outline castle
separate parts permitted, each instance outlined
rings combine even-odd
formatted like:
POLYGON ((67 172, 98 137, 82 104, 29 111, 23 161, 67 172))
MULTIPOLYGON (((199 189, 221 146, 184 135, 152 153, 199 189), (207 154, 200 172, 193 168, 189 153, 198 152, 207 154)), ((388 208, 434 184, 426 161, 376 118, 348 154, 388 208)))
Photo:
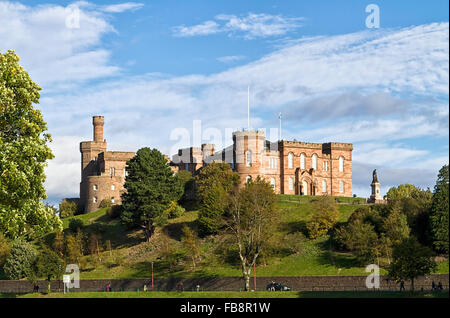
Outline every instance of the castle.
MULTIPOLYGON (((173 156, 171 161, 167 158, 174 172, 181 170, 188 170, 194 175, 198 173, 199 169, 211 162, 224 162, 229 163, 232 169, 240 175, 242 185, 249 180, 261 177, 271 184, 275 192, 279 194, 352 196, 352 144, 332 142, 326 143, 312 143, 280 140, 276 142, 266 140, 264 131, 244 130, 233 132, 233 145, 216 152, 214 144, 204 144, 200 147, 194 147, 179 149, 177 154, 173 156)), ((93 116, 94 136, 93 141, 80 142, 81 162, 80 204, 85 213, 97 210, 103 199, 110 199, 115 204, 121 204, 120 195, 124 190, 123 186, 126 175, 126 161, 134 156, 135 152, 127 152, 107 151, 107 144, 103 137, 104 116, 93 116)))

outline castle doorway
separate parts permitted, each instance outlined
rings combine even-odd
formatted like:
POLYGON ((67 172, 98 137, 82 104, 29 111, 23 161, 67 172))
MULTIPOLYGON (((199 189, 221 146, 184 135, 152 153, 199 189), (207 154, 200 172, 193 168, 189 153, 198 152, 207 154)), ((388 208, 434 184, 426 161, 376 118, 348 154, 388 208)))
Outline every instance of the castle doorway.
POLYGON ((308 185, 306 181, 307 180, 302 180, 302 182, 300 188, 300 194, 303 195, 308 195, 308 185))

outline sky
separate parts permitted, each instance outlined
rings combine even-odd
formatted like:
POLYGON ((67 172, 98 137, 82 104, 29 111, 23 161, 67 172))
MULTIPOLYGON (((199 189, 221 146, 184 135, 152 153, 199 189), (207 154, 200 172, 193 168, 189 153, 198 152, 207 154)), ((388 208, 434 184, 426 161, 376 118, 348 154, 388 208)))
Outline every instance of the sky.
MULTIPOLYGON (((15 50, 32 79, 42 87, 40 104, 36 106, 42 111, 53 139, 50 145, 56 157, 46 167, 48 203, 57 204, 63 197, 79 197, 80 165, 79 141, 92 140, 92 115, 105 115, 105 135, 109 150, 134 151, 142 147, 157 148, 169 155, 174 155, 177 148, 215 141, 218 147, 232 144, 230 131, 247 127, 247 87, 250 86, 251 127, 268 131, 279 126, 278 113, 282 113, 282 139, 312 142, 353 142, 353 193, 362 197, 369 197, 372 172, 376 167, 383 195, 390 187, 407 183, 433 189, 439 169, 449 161, 449 22, 447 1, 265 1, 261 0, 189 1, 4 1, 0 1, 0 51, 15 50), (197 139, 193 133, 194 123, 201 123, 202 133, 197 139), (378 10, 365 10, 374 3, 378 10), (378 25, 372 17, 379 12, 378 25), (188 138, 180 137, 182 132, 189 132, 188 138)), ((268 134, 268 139, 277 140, 277 134, 268 134)))

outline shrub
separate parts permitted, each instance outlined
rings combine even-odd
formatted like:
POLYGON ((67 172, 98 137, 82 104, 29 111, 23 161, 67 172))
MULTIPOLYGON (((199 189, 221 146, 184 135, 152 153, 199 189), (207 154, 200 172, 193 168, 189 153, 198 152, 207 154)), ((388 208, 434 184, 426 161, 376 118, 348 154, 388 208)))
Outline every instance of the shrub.
POLYGON ((313 202, 315 213, 310 221, 307 225, 308 233, 310 238, 314 239, 327 234, 330 229, 337 223, 339 218, 339 214, 335 200, 331 198, 327 197, 323 197, 313 202))
POLYGON ((4 272, 8 278, 16 280, 28 277, 32 272, 33 268, 33 264, 35 261, 37 256, 37 252, 34 247, 30 244, 22 240, 18 240, 13 243, 11 248, 11 252, 7 258, 4 267, 4 272))
POLYGON ((11 249, 9 243, 3 235, 4 234, 0 233, 0 269, 2 268, 6 261, 10 253, 11 249))
POLYGON ((106 213, 110 219, 115 219, 119 217, 120 217, 122 210, 122 206, 120 205, 112 205, 106 212, 106 213))
POLYGON ((84 225, 82 220, 78 219, 72 219, 69 224, 69 229, 72 233, 76 233, 79 231, 77 230, 82 230, 84 225))
POLYGON ((61 203, 59 205, 59 210, 60 216, 61 218, 65 218, 73 216, 77 213, 78 209, 78 206, 76 202, 63 199, 61 203))
POLYGON ((100 204, 99 207, 100 208, 104 208, 111 207, 112 205, 112 200, 109 198, 105 198, 107 199, 103 199, 100 204))
POLYGON ((183 215, 185 211, 185 210, 182 206, 178 205, 176 201, 172 201, 169 206, 169 208, 164 212, 168 213, 168 218, 171 219, 179 217, 183 215))

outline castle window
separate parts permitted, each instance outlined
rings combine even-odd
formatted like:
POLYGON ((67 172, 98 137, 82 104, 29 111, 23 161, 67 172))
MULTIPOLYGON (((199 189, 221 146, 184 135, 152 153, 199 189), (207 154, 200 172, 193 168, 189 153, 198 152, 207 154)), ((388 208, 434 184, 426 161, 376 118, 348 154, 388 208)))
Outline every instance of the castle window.
POLYGON ((275 170, 277 167, 277 159, 274 159, 275 166, 275 170))
POLYGON ((323 171, 328 171, 328 161, 323 161, 323 171))
POLYGON ((115 199, 113 196, 111 199, 111 203, 114 204, 115 203, 115 199))
POLYGON ((93 190, 96 191, 98 190, 98 185, 93 185, 93 190))
POLYGON ((125 168, 124 170, 124 177, 127 177, 128 176, 128 172, 125 168))
POLYGON ((252 177, 251 176, 247 176, 246 179, 246 183, 249 183, 252 179, 252 177))
POLYGON ((339 157, 339 172, 343 172, 344 170, 344 159, 341 155, 341 157, 339 157))
POLYGON ((251 166, 252 162, 252 153, 251 151, 247 151, 246 154, 246 166, 249 167, 251 166))
POLYGON ((111 185, 111 190, 115 191, 113 190, 115 190, 115 185, 111 185))
POLYGON ((97 203, 97 197, 93 197, 93 203, 97 203))
POLYGON ((342 193, 344 192, 344 182, 341 180, 339 183, 339 192, 342 193))
POLYGON ((327 192, 327 183, 325 179, 323 179, 322 182, 322 192, 327 192))
POLYGON ((291 176, 289 179, 289 190, 293 190, 294 186, 293 183, 293 179, 291 176))
POLYGON ((313 154, 312 159, 312 168, 315 170, 317 170, 317 155, 315 154, 313 154))
POLYGON ((276 183, 275 178, 271 178, 270 180, 270 184, 271 184, 273 190, 275 190, 276 183))
POLYGON ((293 169, 293 155, 294 154, 290 153, 288 155, 288 167, 289 169, 293 169))
POLYGON ((305 169, 305 155, 302 153, 300 156, 300 169, 305 169))
POLYGON ((110 175, 111 177, 115 176, 115 168, 110 168, 110 175))

